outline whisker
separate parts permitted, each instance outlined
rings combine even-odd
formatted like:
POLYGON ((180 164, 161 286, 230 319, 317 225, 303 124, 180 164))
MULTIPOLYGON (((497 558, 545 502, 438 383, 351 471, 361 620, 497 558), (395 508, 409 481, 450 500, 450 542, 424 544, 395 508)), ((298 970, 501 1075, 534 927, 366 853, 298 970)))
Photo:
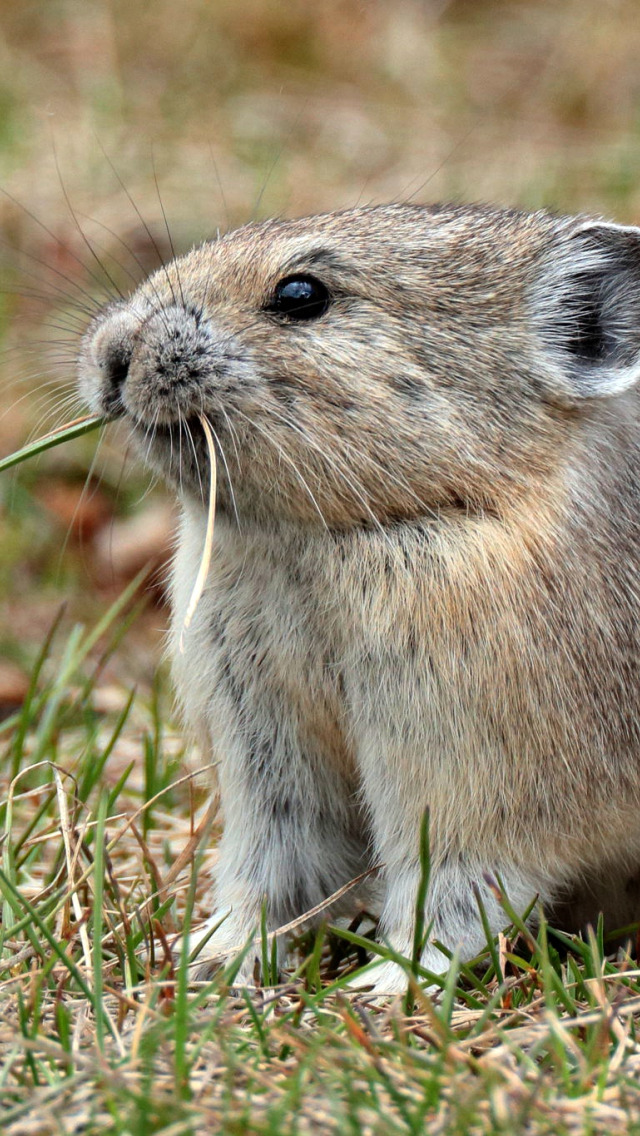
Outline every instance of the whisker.
POLYGON ((364 488, 361 483, 357 483, 350 470, 348 476, 335 457, 330 456, 328 448, 323 448, 313 439, 298 424, 275 412, 270 407, 270 411, 288 427, 300 435, 306 443, 318 452, 344 483, 356 496, 367 514, 373 525, 380 534, 400 566, 404 566, 394 543, 390 540, 388 532, 375 514, 364 494, 364 488))
MULTIPOLYGON (((150 287, 158 306, 158 314, 163 315, 162 311, 163 303, 162 298, 156 287, 151 284, 147 270, 133 249, 115 232, 96 218, 83 215, 93 223, 98 225, 118 241, 129 254, 139 268, 146 286, 150 287)), ((174 302, 175 297, 169 276, 160 251, 147 225, 123 183, 119 178, 120 184, 127 195, 147 233, 160 262, 160 267, 165 268, 165 272, 174 302)), ((115 263, 119 265, 137 288, 140 282, 129 269, 110 253, 115 263)), ((168 324, 163 317, 164 326, 168 328, 168 324)), ((113 173, 118 176, 113 166, 113 173)))
POLYGON ((226 426, 231 438, 237 465, 240 467, 241 463, 239 450, 237 442, 237 433, 229 416, 223 407, 221 405, 220 410, 224 418, 226 426))
POLYGON ((222 184, 218 167, 210 140, 209 143, 209 151, 215 174, 218 187, 220 194, 225 215, 227 231, 230 227, 230 215, 226 198, 222 184))
MULTIPOLYGON (((123 180, 119 172, 99 139, 97 140, 103 155, 110 169, 135 212, 146 233, 153 248, 158 258, 159 266, 164 265, 164 258, 154 237, 135 200, 123 180)), ((143 272, 145 271, 142 265, 134 254, 133 255, 136 262, 143 272)))
MULTIPOLYGON (((152 165, 155 188, 165 227, 173 261, 175 262, 176 258, 175 250, 166 213, 160 192, 155 164, 155 160, 152 152, 152 165)), ((185 299, 179 272, 175 264, 179 291, 182 304, 185 306, 185 299)), ((167 273, 167 280, 169 281, 174 301, 175 303, 175 295, 167 273)))
MULTIPOLYGON (((68 394, 63 397, 57 392, 53 391, 44 391, 34 403, 34 408, 38 414, 38 426, 31 431, 30 441, 34 433, 39 433, 45 425, 47 419, 59 414, 59 412, 65 411, 66 417, 72 406, 76 407, 80 400, 68 394)), ((48 432, 52 432, 50 427, 48 432)))
MULTIPOLYGON (((168 268, 165 264, 163 255, 153 234, 135 200, 127 187, 115 165, 98 138, 98 144, 108 165, 143 227, 156 254, 159 266, 163 268, 174 304, 176 298, 171 279, 168 272, 168 268)), ((130 252, 145 278, 149 275, 135 253, 131 251, 122 239, 118 238, 124 246, 130 252)), ((161 298, 154 286, 153 291, 157 301, 161 305, 161 298)), ((169 233, 169 243, 173 253, 172 243, 169 233)))
MULTIPOLYGON (((5 189, 0 186, 0 193, 20 209, 55 242, 56 246, 62 249, 71 256, 94 281, 109 295, 108 290, 105 286, 104 281, 97 277, 74 251, 67 245, 32 212, 5 189)), ((101 306, 94 296, 78 283, 54 266, 23 249, 20 255, 25 255, 34 261, 61 278, 74 287, 90 301, 90 312, 95 313, 101 306)), ((14 248, 7 242, 2 241, 5 247, 14 248)))
MULTIPOLYGON (((185 432, 189 440, 193 454, 195 467, 197 474, 200 492, 203 498, 204 496, 204 492, 195 442, 192 432, 186 419, 184 419, 184 426, 185 432)), ((180 453, 180 469, 182 473, 182 453, 180 453)), ((200 415, 201 419, 204 414, 203 410, 200 415)))
MULTIPOLYGON (((114 496, 116 505, 119 503, 121 490, 124 478, 125 469, 130 456, 133 440, 133 429, 130 428, 127 444, 123 454, 119 474, 115 486, 114 496)), ((110 550, 111 548, 111 536, 110 538, 110 550)))
MULTIPOLYGON (((210 423, 211 428, 220 451, 226 474, 232 502, 232 505, 238 528, 240 531, 241 527, 240 519, 237 507, 236 499, 230 472, 225 453, 222 444, 216 431, 212 424, 210 423)), ((239 463, 239 457, 236 448, 236 454, 239 463)), ((226 414, 224 418, 228 421, 226 414)))
MULTIPOLYGON (((111 250, 109 246, 99 242, 93 236, 92 245, 98 248, 102 254, 110 259, 116 267, 127 276, 136 288, 140 281, 134 274, 129 267, 120 260, 111 250)), ((88 222, 99 227, 115 239, 118 239, 116 234, 112 230, 97 219, 89 215, 82 213, 78 213, 77 216, 88 222)), ((124 242, 119 242, 124 245, 124 242)))
POLYGON ((38 410, 43 401, 57 397, 57 392, 48 388, 55 386, 53 380, 46 380, 46 381, 34 387, 30 386, 28 390, 23 394, 14 399, 8 407, 0 415, 0 421, 10 414, 26 400, 33 400, 33 409, 38 410), (40 394, 37 392, 45 392, 40 394))
POLYGON ((236 408, 236 412, 248 422, 250 427, 257 430, 262 436, 266 438, 269 442, 292 469, 295 475, 298 479, 308 495, 321 520, 324 527, 329 531, 329 527, 318 503, 313 493, 293 460, 266 430, 259 426, 258 424, 236 408))
MULTIPOLYGON (((145 436, 149 438, 146 454, 146 461, 149 462, 150 453, 155 437, 159 414, 159 408, 156 408, 154 420, 150 427, 145 427, 145 436)), ((173 442, 173 437, 170 426, 170 443, 172 448, 173 442)))
MULTIPOLYGON (((13 297, 18 297, 29 300, 35 300, 50 307, 54 302, 54 297, 48 293, 34 288, 6 288, 0 289, 0 294, 13 297)), ((64 318, 70 320, 74 320, 80 329, 86 327, 86 321, 87 317, 84 309, 82 309, 82 315, 67 311, 59 313, 58 318, 64 318)), ((70 298, 64 291, 63 294, 67 302, 71 302, 70 298)))
POLYGON ((364 495, 364 488, 360 485, 360 491, 356 486, 356 481, 351 472, 348 476, 340 467, 335 458, 330 457, 329 452, 308 435, 304 429, 292 420, 270 408, 270 412, 288 428, 295 432, 312 448, 318 452, 327 463, 337 474, 339 478, 356 496, 376 526, 383 532, 383 527, 373 512, 364 495))
MULTIPOLYGON (((124 300, 124 295, 111 275, 96 253, 94 248, 81 226, 73 207, 63 179, 61 173, 54 139, 52 138, 54 160, 61 189, 70 214, 77 229, 84 243, 92 257, 120 299, 124 300)), ((102 281, 91 272, 92 277, 102 284, 102 281)))
POLYGON ((31 386, 24 394, 20 394, 0 416, 0 421, 16 409, 26 400, 30 400, 30 409, 39 415, 48 403, 53 407, 63 406, 64 402, 70 398, 70 392, 59 391, 57 384, 52 383, 48 380, 35 386, 31 386))

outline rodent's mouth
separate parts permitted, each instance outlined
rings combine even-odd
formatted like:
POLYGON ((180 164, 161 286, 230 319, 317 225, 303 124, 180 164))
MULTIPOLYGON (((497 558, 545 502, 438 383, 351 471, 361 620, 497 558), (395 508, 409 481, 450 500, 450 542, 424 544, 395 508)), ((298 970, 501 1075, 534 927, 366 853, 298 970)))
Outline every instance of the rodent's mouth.
MULTIPOLYGON (((208 498, 210 456, 204 429, 197 413, 172 422, 152 423, 127 415, 133 430, 139 452, 149 466, 182 495, 192 496, 200 503, 206 505, 208 498)), ((224 456, 216 425, 212 425, 212 432, 215 438, 215 449, 221 461, 217 498, 223 512, 228 494, 222 471, 227 471, 227 460, 224 456)))
POLYGON ((191 437, 193 441, 203 439, 203 429, 198 414, 188 415, 169 422, 156 422, 152 425, 134 416, 127 414, 137 433, 143 436, 148 441, 160 440, 170 442, 174 441, 182 436, 191 437))

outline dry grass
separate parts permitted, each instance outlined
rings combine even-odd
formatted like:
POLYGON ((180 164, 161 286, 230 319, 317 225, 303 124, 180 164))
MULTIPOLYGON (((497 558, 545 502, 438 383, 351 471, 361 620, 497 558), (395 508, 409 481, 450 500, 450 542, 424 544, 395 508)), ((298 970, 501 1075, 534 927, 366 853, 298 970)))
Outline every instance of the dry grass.
MULTIPOLYGON (((270 1133, 640 1133, 640 975, 631 959, 607 960, 601 937, 566 947, 542 930, 534 944, 512 929, 471 968, 452 969, 446 991, 434 1004, 415 990, 415 1009, 363 1007, 339 992, 345 968, 357 963, 321 938, 300 941, 297 977, 248 1001, 229 994, 230 971, 205 988, 189 987, 186 969, 173 969, 163 948, 186 919, 203 917, 215 851, 207 773, 168 725, 171 707, 156 671, 165 612, 151 602, 127 630, 126 649, 117 649, 127 605, 109 609, 122 588, 115 559, 117 525, 148 507, 145 477, 123 461, 127 441, 113 432, 102 441, 94 474, 82 489, 96 446, 91 437, 49 452, 0 483, 0 585, 8 599, 1 637, 0 701, 15 714, 0 737, 4 922, 0 947, 0 1097, 7 1134, 266 1132, 270 1133), (113 572, 105 574, 97 553, 113 533, 113 572), (68 603, 50 647, 43 646, 62 597, 68 603), (140 950, 153 931, 157 948, 144 962, 140 950)), ((633 0, 493 3, 434 0, 289 0, 192 0, 135 5, 116 0, 45 0, 26 6, 0 0, 0 169, 3 264, 0 321, 5 406, 0 421, 1 453, 70 415, 76 345, 93 305, 136 280, 176 248, 255 215, 309 211, 411 196, 423 201, 447 197, 600 212, 631 222, 640 217, 640 26, 633 0)))
MULTIPOLYGON (((184 620, 183 630, 188 630, 205 585, 209 571, 213 546, 214 529, 216 505, 217 465, 214 439, 211 427, 206 416, 200 414, 200 420, 205 438, 209 457, 210 471, 208 493, 207 520, 205 537, 201 560, 196 578, 188 604, 184 620)), ((182 651, 182 637, 179 644, 182 651)))

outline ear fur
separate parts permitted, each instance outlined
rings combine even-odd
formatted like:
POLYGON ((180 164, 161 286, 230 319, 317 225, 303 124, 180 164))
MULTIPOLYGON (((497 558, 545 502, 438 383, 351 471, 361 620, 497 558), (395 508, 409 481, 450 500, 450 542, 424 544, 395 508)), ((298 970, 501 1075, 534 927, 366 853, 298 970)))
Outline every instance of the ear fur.
POLYGON ((615 396, 634 386, 640 379, 640 229, 589 220, 562 234, 533 289, 534 321, 542 349, 547 385, 550 379, 553 393, 559 401, 573 405, 587 399, 600 399, 615 396))

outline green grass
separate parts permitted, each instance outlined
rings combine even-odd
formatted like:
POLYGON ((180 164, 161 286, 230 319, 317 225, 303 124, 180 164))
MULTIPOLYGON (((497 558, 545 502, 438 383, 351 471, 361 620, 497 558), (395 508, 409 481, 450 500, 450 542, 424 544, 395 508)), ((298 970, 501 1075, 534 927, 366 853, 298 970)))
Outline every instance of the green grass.
MULTIPOLYGON (((207 777, 194 762, 179 765, 179 745, 170 733, 161 689, 147 699, 122 690, 122 706, 105 713, 98 710, 102 670, 136 612, 136 580, 93 629, 53 627, 34 667, 31 687, 21 711, 2 726, 2 932, 0 936, 0 1096, 4 1134, 49 1133, 185 1134, 198 1132, 435 1134, 640 1132, 640 972, 629 958, 608 959, 600 927, 586 940, 565 938, 549 930, 542 915, 535 936, 503 900, 507 931, 470 966, 454 959, 437 998, 428 997, 420 987, 429 978, 416 961, 426 928, 417 925, 414 955, 406 960, 407 997, 372 1006, 345 991, 349 971, 361 964, 372 941, 356 927, 323 928, 297 939, 281 984, 277 985, 271 941, 262 933, 264 988, 237 994, 231 988, 237 961, 207 983, 192 983, 186 957, 175 966, 163 944, 207 913, 206 892, 213 857, 207 777), (177 875, 172 869, 184 848, 191 850, 177 875)), ((422 892, 428 885, 428 827, 424 824, 422 892)), ((385 945, 374 950, 395 958, 385 945)))
POLYGON ((99 416, 88 416, 78 421, 73 422, 33 441, 0 460, 0 473, 32 458, 49 449, 93 431, 105 424, 106 419, 99 416))

